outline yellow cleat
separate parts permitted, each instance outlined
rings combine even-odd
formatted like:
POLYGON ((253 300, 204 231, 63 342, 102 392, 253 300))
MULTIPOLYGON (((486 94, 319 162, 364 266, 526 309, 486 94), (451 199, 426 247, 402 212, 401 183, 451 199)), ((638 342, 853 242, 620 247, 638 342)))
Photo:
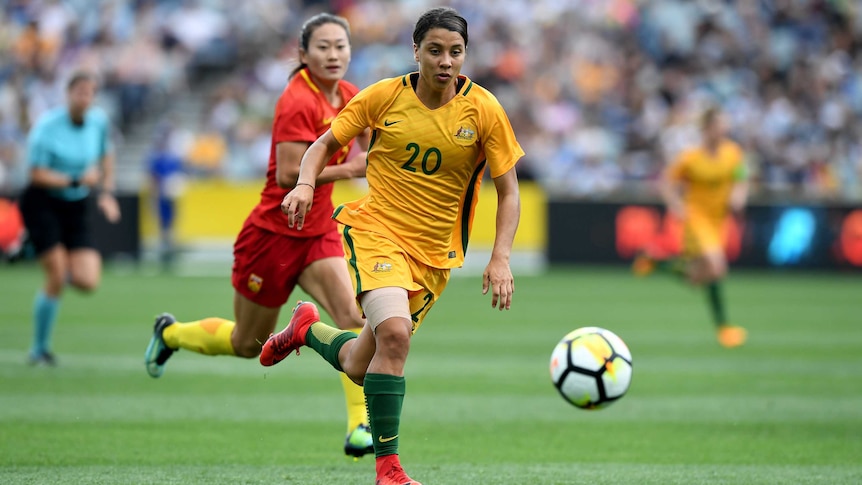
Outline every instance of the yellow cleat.
POLYGON ((739 326, 727 325, 723 325, 719 327, 717 334, 717 339, 720 345, 726 348, 733 348, 741 346, 746 342, 747 336, 747 332, 745 328, 739 326))

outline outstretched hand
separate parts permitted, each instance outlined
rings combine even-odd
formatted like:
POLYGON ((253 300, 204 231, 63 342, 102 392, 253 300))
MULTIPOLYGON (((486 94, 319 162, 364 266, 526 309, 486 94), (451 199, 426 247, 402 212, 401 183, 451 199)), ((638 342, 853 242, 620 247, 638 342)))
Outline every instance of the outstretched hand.
POLYGON ((121 217, 121 213, 118 201, 111 193, 101 193, 98 198, 97 205, 107 220, 111 223, 118 223, 121 217))
POLYGON ((297 184, 284 198, 281 205, 282 212, 288 216, 288 227, 292 228, 296 227, 297 230, 301 230, 303 226, 306 214, 311 210, 314 192, 314 187, 306 184, 297 184))
POLYGON ((492 258, 485 270, 483 274, 483 286, 482 293, 487 294, 491 289, 492 297, 492 308, 499 308, 499 310, 509 310, 511 306, 514 289, 514 280, 508 261, 496 260, 492 258))

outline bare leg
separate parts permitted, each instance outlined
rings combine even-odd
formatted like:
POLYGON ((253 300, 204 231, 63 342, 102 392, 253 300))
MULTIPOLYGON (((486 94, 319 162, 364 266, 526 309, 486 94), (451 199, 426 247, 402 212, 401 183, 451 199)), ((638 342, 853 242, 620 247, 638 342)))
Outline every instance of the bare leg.
POLYGON ((403 376, 407 355, 409 351, 412 328, 412 323, 407 319, 399 317, 393 317, 385 320, 378 326, 375 334, 376 350, 368 368, 368 373, 388 374, 398 376, 403 376))
POLYGON ((340 257, 319 259, 307 267, 300 276, 298 283, 314 300, 318 302, 333 319, 337 327, 346 330, 351 330, 364 327, 365 322, 356 303, 355 294, 347 270, 346 262, 340 257))
POLYGON ((70 284, 81 291, 90 292, 94 291, 100 284, 102 263, 100 254, 97 250, 90 248, 81 248, 69 251, 69 266, 70 284))
POLYGON ((58 244, 39 255, 39 259, 44 271, 46 277, 45 282, 44 291, 46 295, 53 298, 57 298, 61 296, 65 285, 69 263, 69 255, 64 246, 58 244))
POLYGON ((231 335, 231 343, 237 356, 252 358, 259 355, 263 343, 275 329, 280 311, 280 307, 271 308, 257 304, 235 291, 234 300, 234 309, 236 324, 231 335))

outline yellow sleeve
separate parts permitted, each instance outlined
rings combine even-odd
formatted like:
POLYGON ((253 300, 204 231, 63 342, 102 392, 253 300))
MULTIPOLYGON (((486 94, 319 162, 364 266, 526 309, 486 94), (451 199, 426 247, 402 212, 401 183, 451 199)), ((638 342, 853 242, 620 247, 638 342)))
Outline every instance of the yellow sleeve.
POLYGON ((481 99, 482 115, 484 121, 483 126, 484 132, 481 137, 483 149, 492 179, 508 172, 525 153, 516 139, 509 119, 503 108, 492 94, 486 91, 486 96, 481 99))
POLYGON ((373 126, 376 115, 380 110, 383 103, 390 98, 387 87, 391 84, 391 80, 382 80, 362 90, 347 103, 332 122, 330 128, 335 138, 342 146, 346 146, 348 142, 360 134, 365 128, 373 126))

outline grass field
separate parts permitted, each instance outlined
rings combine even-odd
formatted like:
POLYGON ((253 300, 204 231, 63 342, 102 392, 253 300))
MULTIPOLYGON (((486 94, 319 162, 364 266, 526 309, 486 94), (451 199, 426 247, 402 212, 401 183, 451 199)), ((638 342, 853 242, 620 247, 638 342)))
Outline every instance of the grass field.
MULTIPOLYGON (((414 340, 407 368, 408 389, 401 429, 401 457, 409 473, 426 485, 485 484, 862 484, 862 276, 734 272, 726 288, 732 317, 750 330, 750 343, 742 349, 724 350, 714 342, 702 295, 668 278, 635 279, 623 270, 573 268, 518 279, 515 304, 511 312, 492 311, 476 276, 454 278, 414 340), (634 380, 628 395, 605 411, 582 411, 567 405, 550 384, 547 367, 552 346, 568 331, 587 324, 611 328, 629 344, 634 358, 634 380)), ((200 356, 184 350, 174 356, 161 379, 147 377, 142 361, 154 314, 168 309, 182 319, 231 314, 232 289, 227 278, 150 275, 108 267, 101 290, 93 296, 66 295, 55 337, 59 368, 28 367, 25 363, 30 337, 30 304, 41 277, 35 265, 0 266, 0 483, 357 484, 373 484, 373 458, 353 462, 343 457, 344 404, 336 374, 310 349, 275 367, 263 368, 254 360, 200 356)))

